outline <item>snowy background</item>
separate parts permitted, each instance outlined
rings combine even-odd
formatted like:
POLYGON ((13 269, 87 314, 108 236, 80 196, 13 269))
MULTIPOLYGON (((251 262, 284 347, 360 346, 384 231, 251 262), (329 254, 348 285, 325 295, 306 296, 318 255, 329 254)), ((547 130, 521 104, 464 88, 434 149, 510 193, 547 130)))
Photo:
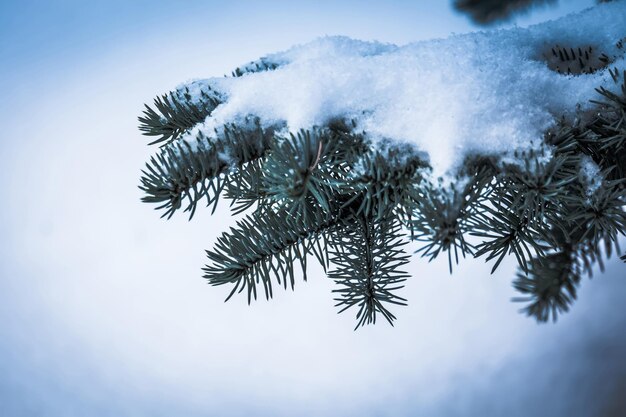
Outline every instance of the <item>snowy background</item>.
MULTIPOLYGON (((467 260, 450 277, 445 257, 430 264, 415 257, 409 268, 413 275, 404 292, 410 307, 396 309, 398 319, 395 329, 383 323, 353 332, 353 315, 336 315, 328 282, 319 270, 292 292, 278 292, 273 301, 246 306, 244 296, 224 304, 225 290, 208 286, 201 276, 205 252, 231 221, 225 206, 214 216, 201 209, 191 223, 181 215, 166 223, 147 204, 141 204, 137 187, 141 168, 152 152, 136 128, 143 103, 187 79, 220 75, 259 56, 325 35, 341 34, 360 39, 402 43, 476 30, 465 17, 455 14, 446 1, 276 1, 145 2, 0 2, 0 179, 5 186, 0 212, 0 416, 246 416, 250 415, 473 416, 618 416, 626 410, 626 283, 623 265, 613 259, 605 273, 583 281, 578 302, 557 324, 539 325, 516 312, 519 306, 509 301, 515 268, 511 261, 490 277, 490 265, 467 260)), ((538 11, 516 20, 521 27, 589 7, 593 1, 561 1, 559 6, 538 11)))

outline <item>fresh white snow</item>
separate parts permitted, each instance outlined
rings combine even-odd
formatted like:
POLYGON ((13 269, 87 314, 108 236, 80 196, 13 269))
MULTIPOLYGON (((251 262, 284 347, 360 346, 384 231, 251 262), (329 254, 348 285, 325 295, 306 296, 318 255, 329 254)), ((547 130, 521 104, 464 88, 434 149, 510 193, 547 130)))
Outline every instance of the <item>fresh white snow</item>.
POLYGON ((286 125, 290 131, 324 125, 334 118, 354 119, 357 131, 364 131, 375 143, 382 139, 413 143, 417 149, 427 154, 435 176, 453 175, 465 156, 473 154, 510 156, 513 150, 523 150, 539 146, 545 131, 561 116, 572 117, 578 109, 590 108, 589 99, 599 98, 594 89, 600 86, 615 88, 606 68, 593 74, 569 75, 558 73, 548 67, 552 47, 558 45, 573 49, 591 47, 596 54, 604 53, 612 60, 610 67, 626 68, 623 49, 616 46, 626 35, 626 1, 619 1, 600 5, 577 14, 531 27, 479 32, 399 46, 375 42, 364 42, 342 37, 325 37, 283 52, 266 56, 262 60, 280 65, 274 70, 252 73, 237 77, 214 78, 186 83, 193 93, 210 86, 226 99, 206 120, 188 133, 188 139, 194 139, 199 130, 208 136, 225 123, 236 122, 249 115, 259 117, 263 126, 286 125))
POLYGON ((603 177, 599 167, 593 160, 591 157, 584 155, 580 169, 580 174, 582 182, 586 188, 586 193, 588 197, 591 197, 600 187, 602 185, 603 177))

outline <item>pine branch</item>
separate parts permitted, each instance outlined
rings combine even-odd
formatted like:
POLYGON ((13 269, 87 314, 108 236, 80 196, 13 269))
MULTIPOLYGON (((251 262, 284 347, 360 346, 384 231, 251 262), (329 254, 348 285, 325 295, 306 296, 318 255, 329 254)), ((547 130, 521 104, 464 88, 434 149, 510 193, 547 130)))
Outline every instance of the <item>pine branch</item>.
POLYGON ((286 289, 288 285, 293 289, 295 282, 295 266, 300 266, 306 282, 307 256, 313 253, 322 266, 326 267, 328 263, 326 245, 327 234, 342 222, 341 215, 332 216, 310 213, 306 216, 297 214, 292 216, 284 210, 275 211, 271 208, 262 212, 258 211, 237 223, 237 228, 231 228, 230 233, 224 233, 218 240, 213 250, 207 251, 207 255, 212 263, 204 268, 205 277, 211 285, 233 285, 232 289, 226 300, 230 299, 236 292, 247 291, 248 303, 257 298, 258 291, 257 286, 262 286, 266 299, 272 298, 273 293, 273 278, 286 289))
POLYGON ((493 198, 499 201, 504 201, 509 208, 516 211, 519 217, 527 220, 529 224, 540 229, 546 217, 553 217, 560 212, 558 203, 568 197, 568 187, 578 180, 580 159, 574 156, 555 156, 544 162, 546 154, 538 155, 532 152, 527 155, 522 154, 521 158, 524 162, 524 166, 506 165, 506 172, 500 179, 494 193, 493 198))
POLYGON ((263 166, 262 186, 264 195, 283 208, 291 215, 298 213, 304 215, 311 210, 318 207, 325 212, 329 212, 334 195, 337 191, 339 180, 346 175, 346 168, 341 158, 340 148, 344 145, 330 130, 313 129, 311 130, 302 130, 296 134, 291 134, 287 137, 276 137, 268 157, 263 166))
POLYGON ((262 186, 263 168, 263 163, 267 156, 263 156, 242 165, 238 170, 230 174, 227 178, 225 189, 225 198, 231 200, 231 210, 233 215, 241 214, 251 208, 256 204, 259 210, 263 209, 270 205, 267 199, 262 186))
POLYGON ((507 164, 495 178, 489 198, 481 200, 471 220, 474 231, 470 234, 481 238, 482 242, 478 244, 475 256, 487 255, 487 261, 496 259, 492 272, 496 270, 502 260, 509 254, 514 254, 523 271, 527 271, 529 259, 536 255, 542 255, 546 249, 559 247, 559 241, 563 235, 567 241, 568 226, 564 216, 571 211, 572 202, 580 203, 571 196, 573 184, 577 183, 579 176, 580 157, 568 154, 556 155, 545 161, 547 155, 532 153, 517 155, 524 162, 523 166, 507 164), (561 233, 556 233, 557 228, 561 233))
MULTIPOLYGON (((556 320, 558 314, 568 310, 576 295, 576 288, 583 272, 591 276, 595 264, 604 269, 603 256, 610 257, 613 249, 619 253, 618 235, 624 235, 626 228, 624 173, 618 159, 624 150, 623 127, 626 100, 622 99, 626 90, 622 82, 622 96, 604 89, 598 90, 608 101, 596 102, 601 110, 596 112, 591 122, 585 125, 576 125, 562 129, 548 140, 556 145, 555 159, 565 156, 569 163, 566 176, 572 177, 572 173, 578 171, 577 181, 567 181, 561 195, 546 213, 547 228, 551 249, 558 251, 543 258, 539 257, 532 260, 528 275, 520 273, 514 285, 520 291, 530 296, 516 301, 534 301, 523 310, 540 321, 556 320), (598 164, 598 173, 588 179, 584 173, 585 158, 591 158, 592 163, 598 164), (577 169, 571 168, 577 164, 577 169)), ((610 73, 618 84, 619 78, 618 71, 610 73)))
POLYGON ((336 122, 323 129, 317 128, 306 130, 284 137, 278 135, 274 137, 265 157, 260 159, 242 174, 240 181, 244 186, 230 182, 227 188, 227 198, 233 199, 234 211, 239 213, 257 203, 261 206, 272 205, 276 209, 285 209, 292 214, 297 212, 304 215, 310 211, 320 210, 328 212, 332 203, 342 199, 337 194, 337 190, 345 191, 345 182, 351 163, 363 147, 363 138, 346 131, 342 123, 336 122))
POLYGON ((342 287, 332 291, 338 294, 336 306, 341 308, 340 313, 354 307, 358 309, 356 314, 357 322, 355 329, 366 324, 375 324, 378 313, 392 325, 396 317, 388 310, 389 305, 406 305, 404 298, 397 296, 395 292, 403 287, 403 283, 410 275, 398 269, 409 262, 409 256, 400 248, 408 242, 402 241, 401 224, 395 219, 375 219, 361 215, 356 217, 353 222, 349 223, 339 232, 335 234, 334 249, 331 253, 331 262, 337 267, 327 275, 342 287))
POLYGON ((605 100, 591 101, 597 105, 600 111, 594 112, 594 120, 587 125, 587 129, 577 138, 580 147, 588 155, 603 169, 613 168, 607 178, 611 180, 626 178, 626 69, 620 73, 618 68, 608 70, 618 88, 616 93, 603 87, 596 90, 605 100))
POLYGON ((145 135, 159 137, 148 145, 159 144, 164 146, 174 141, 187 131, 197 124, 204 121, 221 102, 220 95, 206 85, 200 88, 199 97, 193 98, 190 93, 189 86, 183 88, 155 98, 154 103, 154 109, 146 104, 143 115, 138 118, 140 123, 139 129, 145 135))
MULTIPOLYGON (((392 305, 405 305, 405 299, 397 295, 408 275, 400 269, 408 262, 401 228, 406 227, 412 240, 422 244, 416 252, 430 259, 447 252, 449 267, 467 254, 496 261, 492 273, 508 255, 515 255, 520 269, 514 284, 526 306, 522 311, 543 323, 570 309, 583 273, 591 276, 595 267, 604 268, 604 259, 619 251, 618 239, 626 234, 626 72, 607 69, 618 89, 600 88, 594 110, 580 113, 574 123, 564 118, 545 137, 545 147, 538 151, 514 154, 519 163, 507 163, 492 156, 469 156, 452 184, 428 181, 428 158, 409 145, 356 132, 358 124, 341 119, 294 133, 286 133, 278 122, 265 129, 253 115, 235 125, 224 125, 209 136, 200 128, 193 138, 192 129, 210 115, 223 98, 204 82, 194 83, 158 98, 140 119, 140 129, 163 146, 144 169, 140 187, 146 194, 142 201, 156 203, 168 218, 181 208, 193 215, 201 198, 214 208, 221 197, 229 198, 234 214, 253 211, 219 239, 213 250, 206 252, 210 262, 203 270, 210 285, 232 285, 227 301, 236 293, 247 292, 248 304, 259 295, 272 298, 274 285, 293 288, 298 266, 306 280, 307 259, 312 254, 326 270, 332 262, 335 266, 327 275, 339 285, 334 291, 340 312, 355 308, 358 328, 382 316, 393 325, 392 305), (468 235, 477 239, 469 243, 468 235)), ((592 48, 555 47, 547 66, 578 64, 581 72, 598 70, 612 61, 592 48)), ((281 63, 264 58, 234 71, 233 76, 274 69, 281 63)), ((500 2, 500 15, 532 0, 500 2)), ((489 1, 457 1, 468 7, 496 7, 489 1)))
POLYGON ((553 2, 555 0, 455 0, 454 6, 458 11, 469 14, 476 23, 485 25, 493 23, 497 21, 509 19, 513 14, 523 12, 534 6, 539 6, 553 2))
POLYGON ((409 224, 412 240, 424 243, 415 253, 421 253, 421 257, 428 257, 430 262, 443 252, 447 252, 448 256, 449 269, 452 273, 452 258, 454 253, 455 264, 459 262, 459 251, 464 258, 466 254, 473 254, 473 247, 465 240, 464 235, 472 228, 468 222, 471 211, 462 195, 452 185, 450 194, 439 189, 427 187, 423 192, 409 224))
POLYGON ((514 254, 520 266, 525 272, 528 268, 528 259, 533 257, 536 253, 542 254, 544 249, 540 244, 542 236, 539 230, 530 224, 527 218, 523 217, 509 206, 510 202, 491 201, 491 204, 485 204, 481 205, 482 212, 473 219, 476 230, 471 232, 472 236, 480 237, 482 241, 476 245, 475 257, 486 255, 486 261, 496 260, 491 272, 493 273, 507 255, 514 254))
POLYGON ((581 278, 581 272, 574 253, 566 250, 541 257, 533 258, 529 261, 528 275, 522 272, 518 273, 517 279, 514 283, 515 289, 526 296, 512 298, 516 302, 528 302, 531 303, 520 311, 540 322, 547 322, 551 317, 554 322, 560 313, 567 312, 577 295, 576 290, 581 278))
POLYGON ((566 218, 567 224, 571 229, 568 233, 555 240, 558 244, 558 252, 541 257, 533 258, 526 273, 520 272, 513 286, 519 291, 528 296, 514 299, 514 301, 532 302, 521 311, 541 322, 549 321, 550 316, 555 322, 559 314, 568 311, 576 296, 576 288, 584 272, 592 276, 594 264, 598 263, 600 270, 604 269, 601 250, 604 242, 604 255, 610 258, 613 246, 619 252, 618 234, 624 235, 626 228, 626 219, 624 191, 615 186, 614 182, 605 182, 592 196, 580 199, 580 203, 574 207, 579 209, 566 218))
POLYGON ((424 155, 416 150, 414 146, 404 143, 392 143, 388 141, 380 141, 372 150, 366 150, 351 163, 352 167, 344 182, 341 186, 343 194, 348 194, 362 201, 356 213, 381 219, 390 216, 394 210, 398 209, 397 213, 404 219, 408 218, 417 198, 418 188, 424 177, 424 172, 427 167, 424 155))
POLYGON ((465 174, 464 180, 457 184, 452 184, 445 190, 440 183, 436 186, 428 183, 421 189, 414 208, 411 220, 408 224, 411 234, 411 239, 418 242, 422 242, 422 246, 415 252, 431 261, 444 252, 448 254, 448 266, 451 274, 453 255, 455 263, 459 264, 459 253, 464 257, 468 254, 473 256, 475 247, 465 240, 465 235, 476 228, 474 218, 477 214, 477 209, 484 201, 488 199, 493 190, 490 184, 493 177, 492 171, 487 161, 476 161, 474 167, 469 167, 475 162, 468 162, 468 170, 465 174))
POLYGON ((613 246, 619 253, 618 235, 626 235, 626 201, 626 189, 622 186, 626 181, 606 181, 601 186, 585 199, 584 203, 580 205, 578 210, 569 215, 567 220, 576 226, 578 241, 589 241, 592 247, 599 248, 604 241, 604 249, 607 257, 611 256, 613 246))
POLYGON ((206 198, 208 207, 213 204, 214 208, 227 180, 237 181, 236 173, 243 165, 261 157, 267 150, 272 134, 271 130, 263 130, 256 122, 256 127, 246 128, 234 126, 226 126, 214 138, 210 138, 199 132, 194 142, 182 141, 170 144, 162 149, 156 156, 152 157, 143 173, 140 189, 147 194, 141 201, 160 204, 156 209, 166 209, 162 216, 169 218, 186 202, 185 212, 190 212, 190 219, 195 212, 197 204, 201 199, 206 198))
POLYGON ((274 62, 269 59, 264 57, 256 61, 253 61, 241 67, 236 68, 231 74, 234 77, 240 77, 246 74, 274 70, 280 66, 279 62, 274 62))

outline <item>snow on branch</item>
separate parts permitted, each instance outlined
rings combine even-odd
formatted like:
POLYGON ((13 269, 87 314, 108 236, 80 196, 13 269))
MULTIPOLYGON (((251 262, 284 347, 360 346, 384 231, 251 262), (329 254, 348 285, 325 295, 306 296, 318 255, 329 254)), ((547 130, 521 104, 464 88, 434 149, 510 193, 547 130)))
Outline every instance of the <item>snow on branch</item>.
POLYGON ((409 261, 408 243, 418 246, 410 251, 432 260, 442 254, 448 258, 449 268, 466 256, 483 257, 496 269, 507 256, 516 258, 520 270, 514 285, 526 305, 522 312, 544 322, 570 309, 583 274, 591 275, 596 265, 603 269, 605 259, 620 251, 619 241, 626 233, 626 1, 599 5, 586 11, 531 27, 473 33, 400 46, 331 36, 264 57, 235 69, 231 76, 191 81, 156 99, 140 118, 140 130, 162 148, 146 165, 141 182, 145 202, 154 203, 168 218, 181 209, 193 215, 201 200, 214 209, 220 199, 230 199, 233 214, 248 213, 245 218, 218 239, 204 271, 209 284, 231 286, 230 295, 245 291, 249 302, 259 294, 271 298, 276 287, 293 288, 297 273, 306 280, 307 258, 315 258, 336 284, 337 308, 356 312, 357 327, 382 317, 392 324, 397 306, 407 305, 400 292, 409 274, 402 269, 409 261))
POLYGON ((597 98, 596 87, 609 85, 612 81, 604 68, 611 66, 623 67, 626 9, 623 1, 600 6, 561 19, 530 27, 474 33, 399 46, 374 42, 362 42, 343 37, 327 37, 263 58, 257 72, 252 64, 241 77, 215 78, 194 82, 191 92, 212 89, 219 92, 224 101, 216 107, 205 121, 188 134, 192 141, 199 130, 209 134, 216 128, 252 115, 259 118, 264 127, 284 125, 292 132, 317 126, 324 126, 334 119, 355 120, 355 131, 365 131, 374 142, 387 139, 415 144, 417 149, 427 153, 435 177, 455 173, 466 156, 474 154, 508 156, 515 150, 527 150, 539 146, 544 133, 563 115, 574 118, 576 110, 590 109, 589 99, 597 98))

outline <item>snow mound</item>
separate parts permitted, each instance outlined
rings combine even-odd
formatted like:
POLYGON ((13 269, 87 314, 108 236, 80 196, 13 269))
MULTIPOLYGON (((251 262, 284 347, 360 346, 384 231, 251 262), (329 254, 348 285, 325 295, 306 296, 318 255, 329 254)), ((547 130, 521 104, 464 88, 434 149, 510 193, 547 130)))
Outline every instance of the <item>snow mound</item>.
MULTIPOLYGON (((626 1, 620 1, 601 5, 557 20, 530 27, 478 32, 399 46, 374 42, 364 42, 342 37, 325 37, 280 53, 269 55, 256 62, 271 63, 274 69, 246 73, 239 77, 213 78, 185 84, 195 92, 208 85, 225 99, 204 122, 188 133, 190 140, 200 131, 208 135, 226 123, 236 123, 251 115, 259 118, 263 126, 286 126, 290 131, 325 125, 331 120, 339 118, 355 120, 357 132, 364 131, 374 144, 384 139, 410 143, 427 154, 435 176, 453 175, 467 155, 511 155, 513 150, 524 150, 539 146, 545 133, 561 116, 574 117, 577 111, 590 108, 589 99, 599 98, 595 88, 613 86, 607 66, 625 69, 626 1)), ((254 62, 242 68, 254 71, 254 62)))

